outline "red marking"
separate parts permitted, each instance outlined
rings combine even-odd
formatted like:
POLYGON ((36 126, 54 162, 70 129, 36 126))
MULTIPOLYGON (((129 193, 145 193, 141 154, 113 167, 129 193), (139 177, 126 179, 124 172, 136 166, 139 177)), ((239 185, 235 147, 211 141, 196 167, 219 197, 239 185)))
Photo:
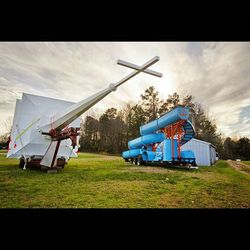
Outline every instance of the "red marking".
POLYGON ((156 151, 158 145, 157 144, 153 144, 152 149, 152 151, 156 151))
POLYGON ((16 146, 16 142, 14 145, 14 148, 16 148, 17 144, 16 146))
POLYGON ((60 131, 54 130, 56 129, 52 129, 48 132, 50 133, 43 133, 45 134, 49 134, 53 139, 54 140, 62 140, 70 138, 71 139, 73 148, 77 145, 77 137, 79 134, 79 132, 78 132, 80 128, 76 128, 68 127, 70 128, 66 128, 60 131))

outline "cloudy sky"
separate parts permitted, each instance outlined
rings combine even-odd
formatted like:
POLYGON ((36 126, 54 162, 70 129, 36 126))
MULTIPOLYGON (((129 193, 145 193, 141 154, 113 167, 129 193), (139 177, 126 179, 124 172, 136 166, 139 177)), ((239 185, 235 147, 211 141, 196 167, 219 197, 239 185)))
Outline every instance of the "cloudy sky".
POLYGON ((158 78, 142 73, 121 86, 117 91, 112 93, 95 106, 94 111, 98 113, 111 106, 120 108, 127 103, 136 103, 140 98, 140 94, 148 87, 154 84, 163 99, 176 90, 181 96, 192 94, 206 109, 210 117, 216 121, 219 131, 226 136, 250 136, 250 43, 235 43, 223 42, 219 43, 187 42, 183 43, 169 42, 145 42, 141 43, 129 42, 94 42, 72 43, 29 43, 17 42, 13 43, 1 42, 0 47, 0 134, 4 132, 3 121, 14 115, 15 102, 16 98, 20 98, 23 92, 68 100, 76 102, 106 87, 109 83, 118 81, 132 70, 116 64, 117 58, 141 65, 155 56, 159 56, 161 60, 150 68, 163 73, 163 78, 158 78))

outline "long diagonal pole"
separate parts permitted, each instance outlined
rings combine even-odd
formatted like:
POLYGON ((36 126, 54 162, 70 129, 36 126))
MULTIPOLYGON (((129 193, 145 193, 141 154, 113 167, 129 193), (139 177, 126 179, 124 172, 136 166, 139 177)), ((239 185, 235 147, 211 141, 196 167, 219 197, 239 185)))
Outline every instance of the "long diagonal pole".
MULTIPOLYGON (((79 102, 74 104, 66 109, 62 111, 57 113, 52 117, 50 117, 50 122, 52 119, 53 123, 45 124, 41 126, 40 131, 43 134, 49 134, 53 135, 55 131, 59 132, 81 115, 110 93, 122 84, 127 81, 141 72, 145 72, 146 69, 161 59, 156 56, 141 66, 142 67, 122 61, 124 66, 128 66, 136 70, 134 71, 116 83, 111 83, 108 87, 89 97, 79 102)), ((40 164, 45 166, 52 167, 54 166, 59 148, 60 144, 60 140, 58 140, 56 146, 55 150, 51 147, 52 143, 50 145, 40 164)), ((153 75, 159 74, 156 76, 161 77, 160 73, 150 71, 152 72, 146 72, 153 75)))
MULTIPOLYGON (((161 59, 157 56, 156 56, 141 66, 138 66, 133 64, 131 68, 135 69, 134 71, 116 83, 111 83, 108 87, 89 97, 79 102, 74 104, 66 109, 60 112, 59 112, 53 116, 53 129, 61 130, 62 129, 68 125, 78 117, 81 115, 110 93, 115 90, 121 85, 127 81, 141 72, 146 72, 145 70, 152 65, 159 61, 161 59)), ((49 130, 50 126, 50 124, 45 124, 41 126, 41 130, 45 132, 49 130)), ((155 73, 151 75, 159 74, 156 76, 160 77, 163 75, 157 72, 153 72, 155 73)), ((131 64, 126 62, 125 62, 125 64, 131 64)))

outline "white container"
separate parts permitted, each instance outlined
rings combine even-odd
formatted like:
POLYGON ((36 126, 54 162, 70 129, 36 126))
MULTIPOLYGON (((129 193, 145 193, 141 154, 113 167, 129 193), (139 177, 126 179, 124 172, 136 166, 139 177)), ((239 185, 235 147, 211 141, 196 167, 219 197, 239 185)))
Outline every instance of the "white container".
POLYGON ((191 150, 194 152, 196 160, 196 164, 199 166, 210 166, 214 164, 218 159, 219 157, 216 149, 214 145, 208 142, 196 139, 193 138, 181 147, 181 150, 191 150))

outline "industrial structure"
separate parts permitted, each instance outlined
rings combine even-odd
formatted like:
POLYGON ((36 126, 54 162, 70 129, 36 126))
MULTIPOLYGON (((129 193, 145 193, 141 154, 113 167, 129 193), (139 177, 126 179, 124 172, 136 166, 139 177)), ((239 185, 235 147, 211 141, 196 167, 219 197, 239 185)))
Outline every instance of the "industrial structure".
POLYGON ((199 166, 210 166, 214 164, 219 158, 219 156, 216 147, 212 144, 211 143, 200 140, 193 138, 185 144, 181 146, 181 150, 192 150, 195 156, 196 160, 196 164, 199 166))
POLYGON ((129 150, 122 153, 122 156, 125 160, 137 165, 150 164, 173 165, 196 166, 196 161, 195 156, 192 150, 185 150, 181 147, 194 137, 195 133, 192 123, 188 120, 189 114, 189 108, 180 105, 159 118, 140 127, 140 133, 141 137, 135 139, 128 142, 128 146, 129 150))
POLYGON ((79 117, 85 112, 125 82, 141 72, 149 74, 154 76, 161 77, 161 73, 148 69, 150 66, 159 61, 159 57, 155 57, 150 60, 141 66, 118 60, 117 64, 134 69, 134 71, 116 83, 112 83, 106 88, 91 96, 76 103, 45 97, 32 95, 24 93, 21 100, 16 100, 16 105, 12 129, 9 144, 7 158, 20 158, 20 167, 24 169, 27 167, 39 167, 51 171, 55 171, 59 168, 63 168, 69 157, 77 157, 77 144, 80 126, 80 121, 79 117))

